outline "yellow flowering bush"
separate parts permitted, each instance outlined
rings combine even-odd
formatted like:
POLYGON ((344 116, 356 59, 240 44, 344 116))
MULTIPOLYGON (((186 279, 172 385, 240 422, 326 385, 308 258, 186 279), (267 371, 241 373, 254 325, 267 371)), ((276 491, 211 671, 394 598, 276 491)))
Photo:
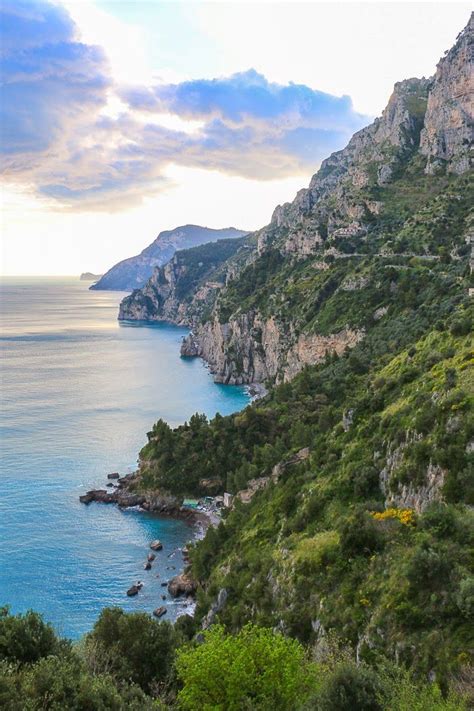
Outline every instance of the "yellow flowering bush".
POLYGON ((382 512, 376 512, 372 513, 373 519, 381 521, 392 519, 398 519, 403 525, 410 526, 415 525, 415 512, 411 509, 407 509, 389 508, 382 512))

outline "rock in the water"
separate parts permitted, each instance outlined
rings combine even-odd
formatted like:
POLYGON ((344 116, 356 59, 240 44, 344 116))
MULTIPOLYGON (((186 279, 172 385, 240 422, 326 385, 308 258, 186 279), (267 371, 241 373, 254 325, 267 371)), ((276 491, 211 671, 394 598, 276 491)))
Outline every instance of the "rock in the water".
POLYGON ((140 586, 136 585, 132 585, 127 591, 127 596, 131 597, 137 595, 140 589, 140 586))
POLYGON ((189 573, 183 573, 172 578, 168 583, 168 591, 174 598, 182 594, 189 595, 194 595, 197 588, 197 582, 193 579, 189 573))
POLYGON ((150 570, 152 566, 151 562, 150 561, 146 561, 143 566, 145 570, 150 570))
POLYGON ((161 542, 159 540, 155 540, 150 543, 150 548, 155 551, 159 551, 162 550, 163 546, 161 542))
POLYGON ((158 618, 164 615, 167 611, 166 607, 162 606, 157 608, 153 611, 153 615, 158 618))
POLYGON ((148 553, 147 558, 148 561, 153 562, 155 560, 156 556, 154 553, 148 553))
POLYGON ((109 473, 107 476, 108 479, 111 480, 119 479, 120 476, 118 472, 112 472, 114 473, 109 473))

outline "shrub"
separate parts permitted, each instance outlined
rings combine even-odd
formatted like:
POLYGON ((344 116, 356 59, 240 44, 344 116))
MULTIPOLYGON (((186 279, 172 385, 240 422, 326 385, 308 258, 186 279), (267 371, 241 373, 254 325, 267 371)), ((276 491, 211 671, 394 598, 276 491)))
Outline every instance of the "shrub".
POLYGON ((117 678, 126 682, 131 681, 139 685, 146 691, 156 684, 165 680, 169 673, 173 663, 176 644, 176 635, 170 622, 158 622, 145 613, 125 613, 121 608, 106 608, 102 612, 93 629, 86 639, 86 644, 97 643, 102 650, 104 661, 117 678))
POLYGON ((7 608, 0 608, 0 659, 22 663, 31 663, 49 655, 58 653, 69 648, 69 643, 58 640, 52 626, 44 622, 40 614, 30 611, 23 615, 11 616, 7 608))
POLYGON ((382 711, 384 707, 379 700, 382 693, 382 686, 375 671, 364 665, 357 666, 352 662, 347 661, 337 665, 335 671, 326 670, 326 674, 323 678, 321 690, 318 694, 306 708, 316 711, 382 711))
POLYGON ((223 627, 215 626, 205 634, 204 643, 197 646, 190 645, 182 647, 178 652, 176 665, 178 675, 184 685, 178 696, 179 704, 183 709, 217 711, 267 710, 282 711, 298 708, 314 687, 315 681, 311 666, 306 661, 303 647, 296 641, 268 629, 247 625, 235 636, 225 634, 223 627))

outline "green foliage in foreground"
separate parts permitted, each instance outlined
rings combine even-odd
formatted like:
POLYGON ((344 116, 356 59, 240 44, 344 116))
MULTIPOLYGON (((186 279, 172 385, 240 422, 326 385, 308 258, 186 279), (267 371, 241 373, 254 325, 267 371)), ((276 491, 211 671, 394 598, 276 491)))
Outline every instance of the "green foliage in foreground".
POLYGON ((127 711, 174 709, 212 711, 452 711, 467 711, 472 698, 469 694, 469 677, 453 679, 453 690, 444 696, 437 685, 416 682, 407 671, 379 659, 374 665, 356 664, 351 653, 332 640, 323 661, 314 661, 302 644, 269 629, 247 624, 237 635, 226 634, 222 627, 216 626, 190 641, 193 623, 189 618, 180 620, 173 626, 140 613, 126 614, 117 609, 105 609, 93 630, 76 645, 56 637, 52 628, 33 612, 14 617, 3 610, 0 619, 0 708, 10 711, 127 711))

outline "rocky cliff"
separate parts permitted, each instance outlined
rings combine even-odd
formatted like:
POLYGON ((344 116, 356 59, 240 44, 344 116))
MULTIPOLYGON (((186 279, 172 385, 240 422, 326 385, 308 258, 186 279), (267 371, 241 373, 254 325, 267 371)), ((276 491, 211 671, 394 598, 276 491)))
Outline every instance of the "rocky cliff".
POLYGON ((224 239, 237 238, 246 234, 244 231, 233 228, 215 229, 193 225, 184 225, 171 230, 161 232, 155 240, 138 255, 131 257, 120 262, 107 271, 91 289, 104 290, 131 290, 139 288, 144 285, 151 276, 155 267, 163 265, 169 261, 177 250, 191 248, 202 244, 224 239))
POLYGON ((473 27, 472 20, 439 64, 434 78, 408 79, 397 83, 382 116, 353 136, 346 148, 331 155, 313 177, 308 188, 299 191, 293 202, 276 207, 269 225, 253 235, 244 258, 219 264, 219 273, 204 264, 201 277, 191 287, 183 290, 182 283, 190 280, 177 262, 156 273, 144 289, 128 298, 121 307, 120 318, 153 320, 163 319, 191 326, 192 332, 182 345, 182 356, 200 356, 208 362, 217 381, 226 383, 275 382, 290 380, 303 366, 319 362, 330 352, 339 353, 356 345, 364 336, 366 326, 384 316, 397 296, 395 287, 384 295, 371 275, 376 259, 390 266, 394 254, 436 261, 444 248, 441 226, 456 213, 461 183, 448 195, 445 174, 463 175, 469 168, 468 150, 472 125, 472 47, 473 27), (427 192, 424 187, 424 175, 438 175, 427 192), (414 224, 425 225, 413 231, 414 224))
POLYGON ((247 257, 253 250, 244 238, 235 238, 209 243, 190 249, 177 252, 166 265, 155 268, 152 275, 143 288, 135 290, 121 302, 119 310, 119 320, 167 321, 182 325, 190 325, 198 321, 205 311, 211 308, 219 291, 224 287, 230 265, 236 261, 247 257))
POLYGON ((426 172, 431 173, 445 169, 449 172, 460 173, 467 171, 472 164, 472 150, 474 126, 474 70, 473 66, 474 50, 474 13, 467 26, 460 34, 454 47, 440 60, 429 96, 420 147, 422 154, 427 157, 426 172))

